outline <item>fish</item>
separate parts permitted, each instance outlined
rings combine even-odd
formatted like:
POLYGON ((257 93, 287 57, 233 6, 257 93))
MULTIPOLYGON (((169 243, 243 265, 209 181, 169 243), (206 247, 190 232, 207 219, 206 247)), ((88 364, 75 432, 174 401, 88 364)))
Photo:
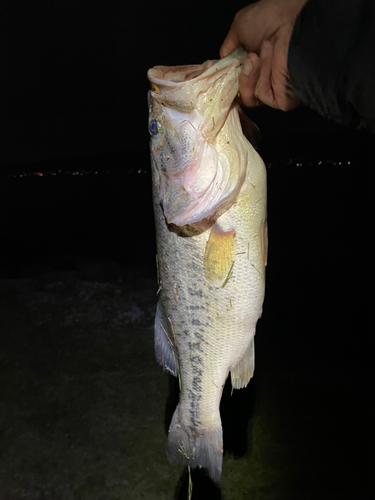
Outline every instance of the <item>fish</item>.
POLYGON ((238 78, 247 53, 242 49, 237 49, 222 60, 208 60, 202 64, 175 66, 156 66, 148 70, 150 89, 148 95, 152 187, 157 249, 158 297, 154 328, 154 342, 156 359, 163 369, 179 378, 179 401, 170 424, 166 448, 167 457, 171 463, 205 468, 214 482, 220 483, 223 457, 223 435, 219 407, 224 385, 230 372, 232 388, 237 389, 246 387, 254 373, 254 337, 257 322, 262 313, 265 290, 265 270, 267 258, 266 168, 261 158, 242 130, 237 103, 238 78))

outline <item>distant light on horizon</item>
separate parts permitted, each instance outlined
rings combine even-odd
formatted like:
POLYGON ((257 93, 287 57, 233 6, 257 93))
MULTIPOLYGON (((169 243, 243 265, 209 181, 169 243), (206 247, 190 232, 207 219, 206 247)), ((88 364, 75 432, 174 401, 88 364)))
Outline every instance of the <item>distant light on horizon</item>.
MULTIPOLYGON (((27 172, 21 171, 3 174, 3 177, 7 178, 52 177, 70 177, 97 176, 103 176, 123 174, 131 176, 136 176, 150 174, 150 168, 131 168, 99 170, 79 170, 75 169, 69 170, 64 170, 58 169, 54 170, 38 171, 27 172)), ((267 162, 266 165, 267 169, 275 168, 294 167, 305 167, 305 168, 317 166, 322 167, 339 166, 356 164, 360 164, 364 162, 362 158, 347 160, 342 158, 338 159, 312 160, 301 158, 295 159, 291 158, 289 159, 283 159, 276 161, 267 162)))
POLYGON ((20 172, 10 173, 4 174, 4 177, 9 178, 42 177, 49 177, 54 176, 59 177, 63 177, 69 176, 73 177, 80 176, 107 175, 114 175, 120 173, 124 173, 130 175, 148 174, 149 170, 140 168, 142 169, 118 170, 109 170, 97 171, 77 170, 71 171, 67 170, 63 171, 62 170, 41 172, 20 172))

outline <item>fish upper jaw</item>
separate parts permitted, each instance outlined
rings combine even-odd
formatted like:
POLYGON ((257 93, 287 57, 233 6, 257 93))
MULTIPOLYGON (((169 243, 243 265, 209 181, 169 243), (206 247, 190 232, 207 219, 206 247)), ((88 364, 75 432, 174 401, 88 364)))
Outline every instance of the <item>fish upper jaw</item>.
POLYGON ((202 119, 200 130, 206 140, 210 141, 218 134, 238 93, 238 79, 241 67, 246 57, 246 52, 242 49, 237 49, 225 58, 218 61, 207 61, 201 65, 168 67, 164 66, 157 66, 148 70, 148 76, 151 86, 150 99, 158 105, 178 112, 190 114, 195 110, 199 113, 202 119))

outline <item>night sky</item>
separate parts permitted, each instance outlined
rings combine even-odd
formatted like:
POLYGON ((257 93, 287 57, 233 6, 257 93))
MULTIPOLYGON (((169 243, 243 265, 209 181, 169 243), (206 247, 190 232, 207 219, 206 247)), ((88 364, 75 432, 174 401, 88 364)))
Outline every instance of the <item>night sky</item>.
MULTIPOLYGON (((181 16, 181 10, 175 11, 174 2, 164 0, 152 3, 95 0, 75 2, 67 0, 29 2, 14 0, 3 3, 1 17, 2 28, 1 61, 2 78, 0 100, 1 164, 73 158, 107 154, 134 162, 134 158, 146 157, 148 147, 146 94, 149 87, 146 76, 148 68, 160 64, 166 65, 200 63, 207 59, 215 59, 235 13, 247 3, 236 0, 228 3, 191 1, 186 3, 181 16)), ((347 130, 321 118, 317 114, 302 108, 287 114, 263 108, 251 111, 250 115, 260 127, 264 138, 263 155, 274 158, 314 154, 320 150, 334 156, 338 149, 351 151, 353 136, 363 142, 369 141, 367 134, 347 130)))

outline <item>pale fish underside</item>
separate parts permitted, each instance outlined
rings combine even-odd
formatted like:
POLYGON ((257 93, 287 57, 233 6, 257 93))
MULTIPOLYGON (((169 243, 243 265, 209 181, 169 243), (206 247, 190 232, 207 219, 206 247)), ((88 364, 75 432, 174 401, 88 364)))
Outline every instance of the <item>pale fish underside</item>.
POLYGON ((230 371, 233 388, 239 389, 247 385, 254 372, 254 336, 257 321, 261 314, 264 296, 267 247, 266 202, 266 172, 262 160, 243 134, 237 109, 234 102, 238 92, 238 76, 245 57, 244 51, 238 49, 221 61, 208 61, 200 65, 168 67, 156 66, 147 73, 152 86, 149 95, 149 123, 154 205, 158 255, 159 297, 155 321, 155 349, 158 362, 180 380, 180 399, 170 425, 167 447, 168 458, 174 463, 205 467, 214 481, 221 480, 223 441, 219 405, 224 385, 230 371))

